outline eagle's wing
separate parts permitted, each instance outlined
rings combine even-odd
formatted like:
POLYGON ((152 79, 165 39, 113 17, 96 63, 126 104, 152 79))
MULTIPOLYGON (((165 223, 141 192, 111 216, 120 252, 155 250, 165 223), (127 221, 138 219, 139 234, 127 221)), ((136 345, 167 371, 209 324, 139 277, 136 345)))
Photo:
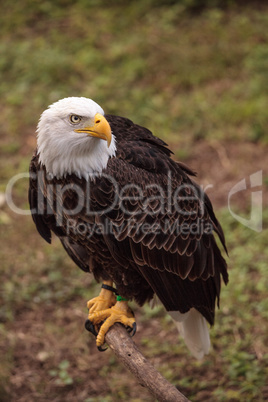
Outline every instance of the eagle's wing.
POLYGON ((57 225, 55 217, 57 213, 55 209, 55 186, 51 186, 51 191, 48 190, 46 178, 44 169, 41 169, 39 163, 38 155, 35 153, 32 158, 29 170, 29 184, 28 197, 33 220, 40 235, 49 243, 51 243, 51 230, 59 237, 64 248, 68 254, 72 259, 83 271, 90 271, 90 256, 86 247, 78 244, 68 237, 61 226, 57 225))
MULTIPOLYGON (((112 256, 122 266, 126 268, 129 264, 134 264, 141 274, 147 280, 168 311, 179 309, 183 313, 191 308, 200 306, 200 310, 212 324, 215 306, 215 299, 219 297, 221 274, 227 283, 226 264, 215 241, 212 231, 217 232, 225 246, 222 230, 213 212, 211 204, 200 188, 191 181, 186 173, 180 166, 172 164, 173 171, 168 171, 173 179, 169 185, 167 172, 162 170, 157 173, 145 169, 145 155, 141 156, 142 167, 138 167, 137 163, 133 164, 124 159, 115 158, 110 161, 106 172, 117 184, 117 191, 113 191, 112 186, 108 184, 109 180, 97 180, 91 191, 92 203, 99 208, 106 207, 106 211, 97 218, 104 225, 107 220, 112 223, 110 232, 104 234, 106 243, 112 256), (170 184, 174 192, 178 188, 182 188, 177 196, 177 209, 171 199, 170 212, 167 188, 170 184), (116 205, 109 209, 116 198, 116 205)), ((149 160, 148 165, 158 163, 154 160, 149 160)), ((141 155, 142 148, 135 153, 141 155)))
POLYGON ((45 187, 44 179, 44 176, 38 175, 38 168, 37 170, 38 162, 38 157, 36 151, 32 158, 29 169, 29 181, 28 198, 31 212, 33 220, 40 235, 49 243, 51 243, 51 231, 48 225, 46 218, 46 209, 47 211, 46 203, 44 197, 44 193, 41 189, 45 187))

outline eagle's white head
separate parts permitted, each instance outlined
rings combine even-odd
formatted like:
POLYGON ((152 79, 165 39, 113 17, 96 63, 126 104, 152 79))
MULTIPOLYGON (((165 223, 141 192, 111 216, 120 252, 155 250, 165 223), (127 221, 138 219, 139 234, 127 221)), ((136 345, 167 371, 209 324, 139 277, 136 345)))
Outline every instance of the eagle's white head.
POLYGON ((103 109, 91 99, 80 97, 69 97, 58 101, 49 106, 41 115, 37 129, 37 148, 41 164, 45 166, 47 171, 51 176, 59 178, 73 173, 80 177, 88 179, 91 174, 99 174, 106 168, 109 158, 115 155, 116 151, 116 143, 109 124, 105 118, 103 109))

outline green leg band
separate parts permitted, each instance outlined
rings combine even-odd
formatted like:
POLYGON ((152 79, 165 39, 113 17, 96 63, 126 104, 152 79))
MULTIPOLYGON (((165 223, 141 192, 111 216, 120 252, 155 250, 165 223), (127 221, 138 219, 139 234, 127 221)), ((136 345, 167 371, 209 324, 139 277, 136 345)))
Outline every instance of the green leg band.
POLYGON ((119 295, 117 295, 117 301, 128 301, 128 299, 126 298, 124 298, 119 295))

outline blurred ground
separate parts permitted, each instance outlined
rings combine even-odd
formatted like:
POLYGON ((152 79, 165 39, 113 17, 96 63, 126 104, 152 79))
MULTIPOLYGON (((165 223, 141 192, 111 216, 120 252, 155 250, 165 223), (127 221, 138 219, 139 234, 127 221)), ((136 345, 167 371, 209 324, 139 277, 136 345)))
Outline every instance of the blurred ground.
MULTIPOLYGON (((91 97, 103 106, 106 112, 123 115, 148 128, 169 143, 175 158, 188 164, 198 172, 197 181, 206 188, 225 230, 229 250, 230 284, 222 290, 221 308, 218 312, 216 325, 211 331, 213 350, 203 362, 196 362, 187 352, 170 320, 160 306, 153 310, 146 306, 140 309, 133 305, 139 326, 134 340, 163 375, 193 401, 263 401, 268 399, 267 376, 267 266, 268 212, 267 208, 268 158, 267 111, 268 7, 260 2, 249 2, 243 7, 233 2, 225 9, 217 7, 217 1, 202 2, 208 7, 194 8, 195 2, 120 2, 112 6, 105 2, 61 1, 36 3, 32 0, 16 3, 2 1, 0 57, 0 105, 2 113, 0 144, 1 192, 5 192, 6 186, 15 174, 27 172, 30 158, 35 146, 35 127, 41 112, 53 101, 71 95, 91 97), (262 231, 257 232, 238 223, 228 209, 228 195, 233 186, 245 178, 249 188, 249 176, 262 170, 262 185, 258 187, 263 199, 262 231)), ((0 401, 7 401, 153 401, 151 397, 117 362, 110 350, 100 354, 96 349, 94 339, 84 330, 86 300, 98 293, 99 287, 67 258, 56 238, 50 247, 38 235, 30 217, 16 214, 2 201, 0 212, 1 245, 0 320, 0 401)), ((251 193, 247 190, 238 193, 231 198, 231 211, 249 220, 251 193)), ((12 194, 15 205, 27 209, 27 179, 21 179, 14 187, 12 194)))

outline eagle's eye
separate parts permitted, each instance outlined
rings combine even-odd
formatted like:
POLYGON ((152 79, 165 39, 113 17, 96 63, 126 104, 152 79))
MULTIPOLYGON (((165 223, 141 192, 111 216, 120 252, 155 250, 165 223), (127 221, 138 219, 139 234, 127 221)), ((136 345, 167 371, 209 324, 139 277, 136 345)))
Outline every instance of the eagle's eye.
POLYGON ((80 122, 81 121, 81 117, 77 115, 73 114, 74 115, 70 115, 69 118, 69 119, 72 124, 76 124, 80 122))

